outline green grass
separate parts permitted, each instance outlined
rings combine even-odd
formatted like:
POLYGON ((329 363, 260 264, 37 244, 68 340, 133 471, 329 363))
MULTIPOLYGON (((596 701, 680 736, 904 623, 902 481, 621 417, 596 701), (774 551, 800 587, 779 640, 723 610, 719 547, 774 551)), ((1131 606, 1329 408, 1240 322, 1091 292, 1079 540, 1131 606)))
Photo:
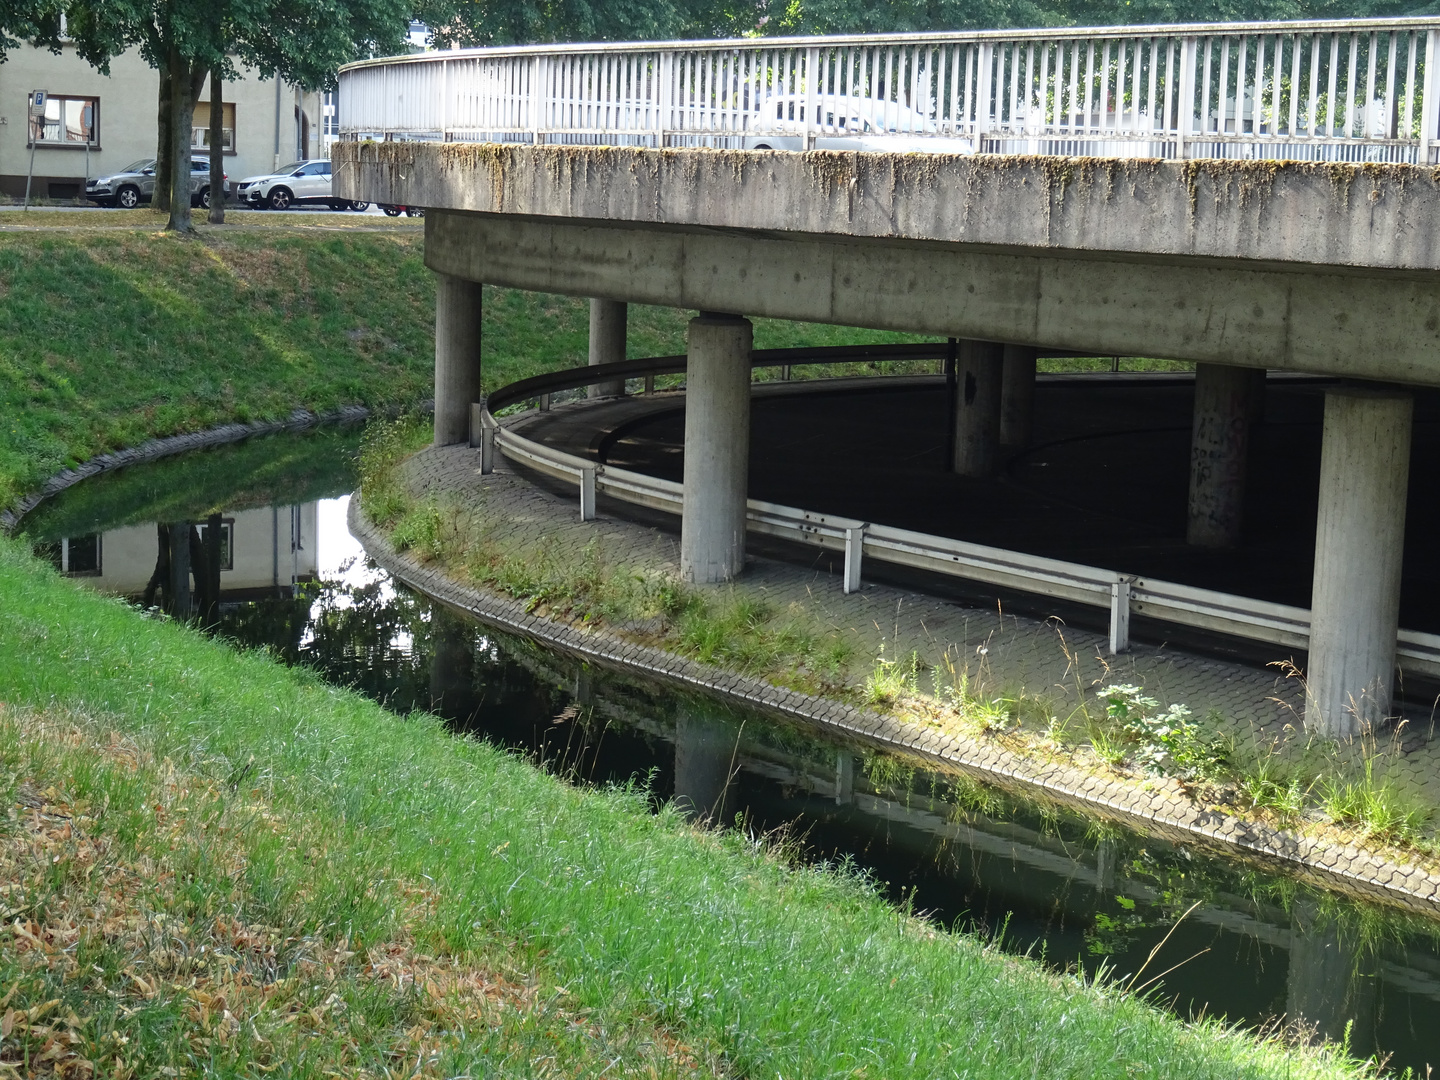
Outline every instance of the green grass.
MULTIPOLYGON (((565 988, 565 1006, 618 1025, 623 1018, 721 1055, 727 1072, 743 1076, 1207 1077, 1313 1077, 1357 1075, 1329 1050, 1299 1050, 1227 1031, 1214 1022, 1189 1026, 1115 990, 1059 976, 898 912, 855 878, 826 869, 794 867, 740 833, 705 834, 669 810, 652 816, 643 792, 571 789, 506 753, 452 737, 428 716, 399 718, 348 692, 85 592, 36 564, 15 542, 0 543, 0 592, 7 600, 0 632, 0 680, 7 706, 95 716, 93 739, 112 729, 147 758, 206 789, 195 810, 220 825, 258 799, 294 848, 227 863, 218 837, 192 854, 177 847, 174 888, 202 914, 214 908, 262 925, 292 928, 315 957, 409 937, 423 954, 474 965, 497 943, 565 988), (398 905, 396 888, 421 887, 424 902, 398 905)), ((483 1070, 487 1030, 447 1031, 446 1068, 483 1070)), ((105 816, 103 827, 131 844, 146 838, 127 810, 149 799, 139 794, 105 816)), ((201 1067, 192 1042, 161 1032, 152 1046, 188 1071, 201 1067)), ((12 1007, 34 1008, 58 992, 51 984, 20 979, 12 1007)), ((96 780, 72 798, 99 806, 109 781, 96 780)), ((3 783, 22 783, 11 735, 3 783)), ((23 754, 44 756, 47 739, 31 738, 23 754)), ((71 995, 95 984, 87 975, 68 984, 71 995)))
MULTIPOLYGON (((160 233, 152 211, 98 214, 0 212, 0 227, 18 220, 33 227, 0 232, 0 490, 0 506, 9 505, 51 473, 108 451, 227 422, 283 418, 298 406, 320 411, 351 404, 412 407, 433 394, 433 276, 423 265, 423 233, 409 226, 359 230, 360 216, 238 213, 235 220, 265 228, 206 228, 196 240, 160 233)), ((586 299, 486 288, 482 350, 484 388, 587 362, 588 306, 586 299)), ((770 348, 924 340, 913 335, 757 318, 755 347, 770 348)), ((633 357, 683 353, 690 311, 632 305, 628 352, 633 357)), ((854 364, 831 368, 795 368, 796 378, 934 369, 925 364, 854 364)), ((1045 366, 1085 367, 1107 362, 1066 360, 1045 366)))

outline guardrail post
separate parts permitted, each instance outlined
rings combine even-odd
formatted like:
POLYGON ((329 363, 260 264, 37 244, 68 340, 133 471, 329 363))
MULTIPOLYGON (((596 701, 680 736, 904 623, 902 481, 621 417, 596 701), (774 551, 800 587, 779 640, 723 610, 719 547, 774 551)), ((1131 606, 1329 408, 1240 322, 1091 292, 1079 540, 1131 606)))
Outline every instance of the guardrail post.
POLYGON ((486 424, 483 429, 480 446, 481 475, 488 475, 494 472, 497 431, 494 425, 486 424))
POLYGON ((1132 583, 1130 579, 1122 578, 1112 583, 1111 588, 1110 622, 1109 627, 1109 651, 1112 655, 1130 651, 1130 604, 1132 583))
POLYGON ((582 521, 594 520, 596 515, 596 480, 597 470, 595 466, 587 466, 581 469, 580 482, 580 517, 582 521))
POLYGON ((551 407, 550 393, 543 393, 538 396, 538 411, 543 412, 549 412, 551 407))
POLYGON ((843 587, 843 592, 848 595, 859 590, 861 582, 861 569, 863 554, 863 542, 867 526, 863 524, 856 527, 848 527, 845 531, 845 553, 843 587))
POLYGON ((644 376, 644 394, 649 395, 654 393, 655 389, 655 377, 653 373, 649 373, 644 376))
POLYGON ((541 140, 540 136, 543 95, 541 83, 545 67, 542 56, 533 58, 530 74, 531 81, 529 99, 530 116, 529 121, 530 132, 533 144, 538 145, 541 140))

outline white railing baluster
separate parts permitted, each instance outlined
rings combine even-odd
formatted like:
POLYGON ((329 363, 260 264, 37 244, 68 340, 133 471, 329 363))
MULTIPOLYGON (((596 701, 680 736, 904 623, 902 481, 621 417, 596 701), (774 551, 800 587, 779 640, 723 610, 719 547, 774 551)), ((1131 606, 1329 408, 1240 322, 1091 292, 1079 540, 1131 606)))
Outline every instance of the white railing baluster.
POLYGON ((1357 124, 1357 78, 1358 52, 1358 35, 1351 33, 1349 39, 1348 65, 1345 75, 1345 112, 1342 133, 1347 131, 1352 137, 1358 135, 1357 124))
POLYGON ((1346 161, 1433 161, 1440 136, 1440 62, 1428 64, 1432 48, 1440 54, 1440 17, 1068 31, 1022 31, 692 43, 660 48, 633 45, 537 46, 426 54, 348 65, 342 72, 344 137, 420 138, 625 143, 735 146, 739 135, 804 139, 848 135, 851 117, 874 123, 870 138, 904 137, 913 143, 934 135, 965 137, 979 152, 1022 149, 1051 154, 1180 154, 1346 161))
POLYGON ((1398 35, 1392 31, 1388 34, 1385 92, 1386 115, 1384 129, 1381 133, 1381 137, 1393 139, 1397 137, 1397 101, 1394 95, 1395 89, 1395 73, 1397 58, 1398 35))
POLYGON ((1430 30, 1427 35, 1424 85, 1417 163, 1432 164, 1436 159, 1435 150, 1432 144, 1440 133, 1436 131, 1440 126, 1440 30, 1430 30))
POLYGON ((1333 137, 1336 131, 1337 97, 1337 82, 1339 63, 1339 33, 1331 33, 1330 38, 1329 63, 1327 77, 1326 106, 1326 134, 1333 137))

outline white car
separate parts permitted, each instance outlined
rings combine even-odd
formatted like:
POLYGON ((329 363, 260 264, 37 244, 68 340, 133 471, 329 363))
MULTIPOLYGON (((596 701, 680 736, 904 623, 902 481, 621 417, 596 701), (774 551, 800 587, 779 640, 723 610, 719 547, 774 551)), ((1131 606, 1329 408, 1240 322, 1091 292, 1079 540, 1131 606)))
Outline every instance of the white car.
POLYGON ((284 210, 297 205, 326 205, 336 210, 352 209, 357 211, 366 209, 368 204, 332 197, 331 180, 331 164, 330 160, 318 159, 291 162, 272 173, 249 177, 241 180, 236 189, 237 197, 241 202, 256 208, 265 207, 274 210, 284 210))
MULTIPOLYGON (((903 153, 920 152, 969 155, 975 152, 973 143, 967 139, 940 135, 935 121, 910 108, 897 103, 838 95, 818 95, 815 100, 818 125, 813 137, 813 149, 903 153)), ((758 117, 748 119, 749 133, 742 139, 744 149, 806 150, 806 109, 810 101, 806 95, 775 95, 760 103, 758 117)))

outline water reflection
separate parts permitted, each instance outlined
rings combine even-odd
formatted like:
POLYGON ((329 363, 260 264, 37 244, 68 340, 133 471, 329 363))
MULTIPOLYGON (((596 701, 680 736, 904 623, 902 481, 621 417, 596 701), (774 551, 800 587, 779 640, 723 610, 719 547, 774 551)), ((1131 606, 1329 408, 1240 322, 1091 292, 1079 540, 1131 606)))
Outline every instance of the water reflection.
MULTIPOLYGON (((1095 972, 1101 965, 1183 1015, 1220 1015, 1253 1024, 1299 1020, 1320 1039, 1347 1040, 1354 1053, 1388 1055, 1393 1068, 1440 1062, 1440 1029, 1430 1021, 1440 1003, 1440 937, 1432 924, 1299 886, 1290 880, 1119 830, 1014 802, 961 778, 925 772, 857 745, 832 743, 760 716, 602 670, 468 623, 402 589, 366 563, 344 525, 350 475, 286 444, 271 449, 330 484, 276 474, 267 487, 238 474, 267 467, 263 454, 240 464, 209 460, 188 493, 183 469, 163 476, 116 478, 123 488, 80 485, 26 525, 38 549, 87 584, 143 600, 167 547, 157 523, 189 522, 190 588, 198 593, 196 546, 219 572, 214 631, 244 645, 267 648, 287 663, 308 665, 336 684, 352 686, 399 712, 430 709, 460 734, 508 747, 575 781, 641 785, 656 804, 672 799, 696 818, 757 833, 781 829, 808 858, 851 863, 893 899, 948 925, 977 929, 1055 966, 1095 972)), ((354 452, 341 440, 319 447, 333 454, 354 452)))

